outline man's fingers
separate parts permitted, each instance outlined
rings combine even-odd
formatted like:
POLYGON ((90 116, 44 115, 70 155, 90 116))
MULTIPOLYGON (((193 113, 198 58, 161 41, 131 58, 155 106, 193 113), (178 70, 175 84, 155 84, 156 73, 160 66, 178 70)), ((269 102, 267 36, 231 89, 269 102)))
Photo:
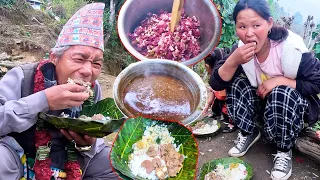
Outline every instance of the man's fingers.
POLYGON ((67 108, 77 107, 82 105, 84 102, 85 101, 69 101, 67 104, 67 108))
POLYGON ((71 101, 84 101, 88 99, 89 97, 89 93, 85 93, 81 92, 75 93, 70 92, 68 95, 68 96, 71 101))
POLYGON ((87 144, 93 145, 95 143, 96 139, 96 138, 86 135, 84 137, 85 141, 86 139, 87 144))
POLYGON ((64 129, 60 129, 60 131, 68 140, 72 141, 73 139, 69 133, 65 130, 64 129))
POLYGON ((63 87, 64 85, 66 89, 71 92, 82 92, 86 91, 86 88, 83 86, 76 84, 64 84, 63 87))
POLYGON ((88 145, 88 144, 84 138, 80 135, 74 132, 69 130, 69 134, 71 135, 73 139, 78 145, 82 145, 83 146, 88 145))

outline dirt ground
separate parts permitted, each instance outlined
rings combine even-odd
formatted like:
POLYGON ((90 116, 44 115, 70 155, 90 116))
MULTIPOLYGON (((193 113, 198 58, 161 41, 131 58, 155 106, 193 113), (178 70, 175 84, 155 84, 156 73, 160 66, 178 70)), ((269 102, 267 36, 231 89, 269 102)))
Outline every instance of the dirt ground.
MULTIPOLYGON (((198 172, 200 172, 200 167, 205 163, 211 160, 218 158, 228 157, 228 150, 234 145, 234 141, 237 136, 237 132, 229 133, 223 133, 220 131, 216 136, 204 138, 197 138, 198 146, 199 150, 198 167, 198 172)), ((267 180, 271 178, 269 178, 271 169, 273 165, 273 157, 275 157, 271 155, 276 153, 276 149, 273 145, 266 142, 264 138, 260 138, 260 139, 248 152, 242 159, 252 165, 254 169, 254 175, 252 180, 267 180)), ((293 171, 290 180, 309 180, 320 179, 320 164, 313 161, 306 156, 299 152, 295 151, 293 153, 293 171)), ((99 76, 99 81, 102 86, 103 96, 104 98, 108 97, 112 97, 112 93, 113 83, 116 77, 105 74, 103 71, 100 77, 99 76)), ((111 134, 110 136, 106 137, 106 143, 108 146, 112 146, 112 142, 115 137, 115 134, 111 134)))
MULTIPOLYGON (((266 142, 263 137, 259 141, 254 145, 253 145, 246 155, 240 158, 252 165, 254 171, 254 175, 252 180, 265 180, 269 179, 271 168, 272 170, 274 156, 271 155, 276 153, 276 149, 273 145, 266 142)), ((201 138, 197 139, 199 151, 199 157, 198 166, 201 167, 205 163, 216 158, 228 157, 228 150, 234 146, 234 141, 237 136, 237 132, 229 133, 225 133, 219 132, 216 136, 209 138, 201 138)), ((320 179, 320 165, 310 159, 304 155, 294 150, 293 155, 293 168, 292 175, 290 180, 307 180, 320 179)))

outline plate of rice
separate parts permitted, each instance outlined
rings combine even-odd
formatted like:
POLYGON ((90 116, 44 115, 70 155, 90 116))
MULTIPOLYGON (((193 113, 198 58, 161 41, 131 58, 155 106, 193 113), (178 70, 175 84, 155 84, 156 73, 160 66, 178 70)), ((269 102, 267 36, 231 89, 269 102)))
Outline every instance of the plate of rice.
POLYGON ((202 180, 250 180, 253 175, 253 169, 251 165, 240 159, 235 157, 231 157, 229 158, 222 158, 211 161, 206 163, 201 167, 200 172, 201 170, 199 179, 202 180))
POLYGON ((148 179, 152 180, 171 179, 194 179, 196 175, 198 152, 197 144, 190 130, 184 126, 176 122, 161 121, 139 117, 137 118, 130 118, 126 120, 116 138, 111 151, 110 157, 112 165, 116 173, 123 179, 148 179))
POLYGON ((221 127, 221 123, 218 120, 218 119, 206 117, 202 119, 194 122, 190 125, 193 134, 198 137, 205 136, 212 136, 217 134, 221 127))

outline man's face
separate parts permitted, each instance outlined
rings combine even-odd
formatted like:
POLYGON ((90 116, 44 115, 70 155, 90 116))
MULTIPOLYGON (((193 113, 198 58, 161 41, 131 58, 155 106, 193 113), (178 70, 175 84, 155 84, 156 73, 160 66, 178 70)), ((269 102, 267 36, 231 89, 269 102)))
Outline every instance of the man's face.
POLYGON ((86 82, 94 82, 98 77, 101 71, 103 59, 103 51, 99 49, 88 46, 76 45, 72 46, 65 51, 59 59, 58 59, 53 56, 50 57, 52 61, 56 64, 56 75, 58 84, 62 84, 67 83, 68 78, 77 79, 81 79, 86 82))

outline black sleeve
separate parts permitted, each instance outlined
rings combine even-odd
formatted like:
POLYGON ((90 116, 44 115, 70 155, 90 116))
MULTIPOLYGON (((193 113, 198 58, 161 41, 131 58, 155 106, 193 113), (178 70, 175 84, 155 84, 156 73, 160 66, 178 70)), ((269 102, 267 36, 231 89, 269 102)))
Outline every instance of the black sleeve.
POLYGON ((296 82, 296 90, 306 97, 312 95, 314 96, 320 93, 320 63, 318 59, 311 53, 303 53, 301 61, 297 75, 296 82))
POLYGON ((243 71, 241 66, 238 67, 232 79, 228 82, 227 82, 222 79, 221 78, 218 72, 219 68, 224 64, 226 60, 229 56, 226 56, 224 59, 219 61, 216 65, 212 74, 210 78, 210 85, 213 90, 220 91, 228 88, 233 81, 234 78, 240 75, 242 71, 243 71))

